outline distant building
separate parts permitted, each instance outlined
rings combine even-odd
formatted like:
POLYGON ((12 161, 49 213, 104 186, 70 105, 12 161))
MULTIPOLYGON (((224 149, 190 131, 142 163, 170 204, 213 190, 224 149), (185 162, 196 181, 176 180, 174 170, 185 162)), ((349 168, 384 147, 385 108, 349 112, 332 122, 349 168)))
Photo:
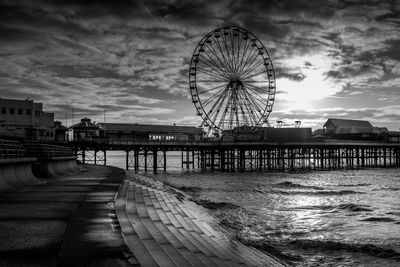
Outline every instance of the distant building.
POLYGON ((62 142, 69 140, 67 138, 68 128, 65 126, 59 121, 55 121, 54 123, 55 131, 55 141, 62 142))
POLYGON ((98 138, 104 138, 104 131, 96 124, 92 122, 89 118, 86 117, 80 120, 82 121, 68 128, 68 140, 71 141, 97 141, 101 140, 98 138))
POLYGON ((391 143, 400 143, 400 132, 398 131, 386 131, 379 134, 380 139, 386 142, 391 143))
POLYGON ((7 138, 14 138, 24 140, 54 140, 55 131, 54 130, 54 113, 48 113, 43 111, 42 103, 35 103, 31 100, 24 100, 4 99, 0 98, 0 136, 7 138))
POLYGON ((330 118, 324 125, 324 131, 325 135, 332 138, 341 139, 364 140, 374 140, 377 138, 378 132, 377 128, 374 128, 369 121, 360 120, 342 119, 338 119, 330 118))
POLYGON ((151 141, 196 141, 201 140, 204 134, 203 130, 197 127, 183 126, 139 124, 106 123, 98 123, 98 125, 104 132, 110 142, 120 142, 151 141))
POLYGON ((312 132, 311 128, 305 128, 293 127, 289 128, 269 127, 255 127, 243 126, 236 129, 223 131, 222 140, 225 141, 256 141, 279 142, 305 142, 310 141, 312 136, 312 132))

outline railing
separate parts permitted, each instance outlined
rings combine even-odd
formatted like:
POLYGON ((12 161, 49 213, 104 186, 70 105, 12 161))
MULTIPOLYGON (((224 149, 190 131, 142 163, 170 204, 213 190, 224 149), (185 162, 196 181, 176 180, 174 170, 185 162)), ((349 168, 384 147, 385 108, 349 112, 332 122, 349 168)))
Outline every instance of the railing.
POLYGON ((67 147, 46 144, 28 143, 23 143, 24 147, 26 148, 28 158, 29 157, 35 157, 41 159, 45 158, 66 157, 71 157, 75 154, 73 154, 73 150, 67 147))
POLYGON ((23 158, 27 156, 25 148, 18 142, 0 139, 0 159, 17 158, 23 158))

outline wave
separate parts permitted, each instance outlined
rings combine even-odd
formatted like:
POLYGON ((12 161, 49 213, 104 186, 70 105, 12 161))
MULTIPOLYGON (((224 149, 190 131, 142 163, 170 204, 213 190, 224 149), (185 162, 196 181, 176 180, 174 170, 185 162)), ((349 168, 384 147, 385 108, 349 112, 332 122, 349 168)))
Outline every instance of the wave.
POLYGON ((340 210, 344 210, 354 212, 368 211, 366 212, 373 211, 373 210, 369 208, 371 206, 365 205, 360 205, 352 203, 345 203, 347 204, 331 205, 313 205, 301 206, 294 208, 296 209, 317 210, 321 210, 332 211, 332 212, 340 210))
POLYGON ((274 185, 274 187, 286 189, 288 188, 290 189, 294 188, 299 189, 311 189, 318 190, 322 190, 325 188, 314 186, 307 186, 290 182, 289 181, 285 181, 274 185))
POLYGON ((358 194, 365 194, 364 192, 360 192, 351 190, 347 190, 331 191, 289 191, 275 190, 270 191, 273 193, 284 195, 328 195, 339 195, 358 194))
POLYGON ((351 187, 366 186, 370 186, 373 184, 365 183, 360 183, 358 184, 339 184, 339 186, 344 187, 351 187))
POLYGON ((379 246, 372 244, 359 244, 345 243, 336 241, 332 241, 326 240, 328 241, 316 240, 308 240, 301 239, 297 240, 293 240, 289 242, 289 243, 297 248, 306 249, 331 250, 329 251, 342 250, 354 253, 361 253, 371 255, 376 257, 385 258, 391 258, 400 259, 400 252, 390 248, 379 247, 379 246))
POLYGON ((189 199, 197 204, 202 206, 208 209, 214 210, 219 209, 236 209, 241 207, 239 206, 231 203, 225 202, 215 202, 205 199, 193 198, 189 199))
POLYGON ((392 215, 400 216, 400 212, 388 212, 385 214, 392 215))
POLYGON ((385 187, 381 188, 377 188, 372 190, 373 191, 399 191, 400 189, 400 188, 396 187, 385 187))
POLYGON ((391 218, 387 217, 370 217, 365 219, 359 220, 361 221, 376 222, 394 222, 395 220, 391 218))
POLYGON ((371 209, 366 207, 371 207, 367 205, 359 205, 351 203, 347 203, 345 204, 339 204, 337 207, 337 209, 346 210, 354 212, 367 211, 374 211, 371 209))

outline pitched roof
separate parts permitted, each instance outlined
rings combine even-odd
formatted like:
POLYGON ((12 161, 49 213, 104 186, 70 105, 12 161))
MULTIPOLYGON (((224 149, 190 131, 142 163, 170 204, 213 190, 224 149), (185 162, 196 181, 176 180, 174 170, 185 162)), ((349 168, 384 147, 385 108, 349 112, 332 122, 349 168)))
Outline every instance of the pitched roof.
POLYGON ((201 128, 188 126, 157 125, 143 124, 133 124, 111 123, 99 123, 98 125, 107 131, 111 131, 134 132, 145 132, 168 133, 190 133, 203 134, 203 130, 201 128))
POLYGON ((74 125, 69 127, 69 129, 75 129, 79 128, 90 129, 88 128, 93 129, 98 129, 99 127, 98 125, 93 123, 89 120, 84 120, 87 118, 83 119, 82 118, 81 122, 78 123, 74 125))
POLYGON ((360 128, 371 128, 373 127, 369 121, 358 120, 344 119, 339 119, 331 118, 327 120, 327 122, 323 125, 325 126, 328 122, 332 122, 331 123, 338 127, 347 128, 351 128, 355 127, 360 128))

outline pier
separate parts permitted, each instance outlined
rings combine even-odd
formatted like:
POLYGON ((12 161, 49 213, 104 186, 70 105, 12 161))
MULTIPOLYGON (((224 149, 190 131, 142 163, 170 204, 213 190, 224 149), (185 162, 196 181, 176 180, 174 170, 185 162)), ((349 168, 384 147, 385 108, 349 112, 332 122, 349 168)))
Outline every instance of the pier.
POLYGON ((400 167, 400 144, 396 143, 370 142, 304 142, 294 143, 290 142, 282 143, 256 142, 220 142, 200 141, 194 142, 144 141, 122 143, 116 142, 109 143, 77 142, 69 143, 79 160, 85 163, 107 165, 107 150, 125 151, 125 168, 137 171, 151 171, 155 173, 167 170, 167 151, 181 151, 181 168, 227 172, 266 171, 322 170, 331 170, 388 167, 400 167))

